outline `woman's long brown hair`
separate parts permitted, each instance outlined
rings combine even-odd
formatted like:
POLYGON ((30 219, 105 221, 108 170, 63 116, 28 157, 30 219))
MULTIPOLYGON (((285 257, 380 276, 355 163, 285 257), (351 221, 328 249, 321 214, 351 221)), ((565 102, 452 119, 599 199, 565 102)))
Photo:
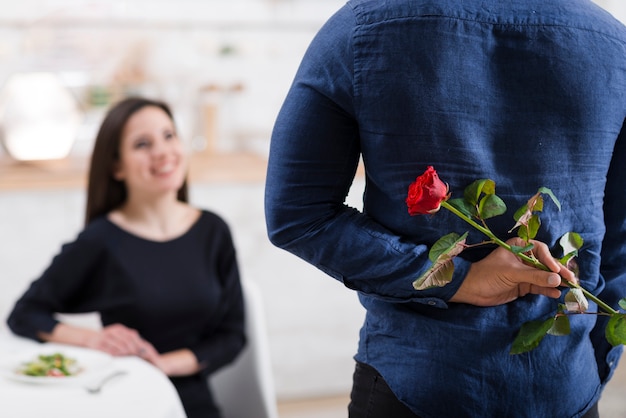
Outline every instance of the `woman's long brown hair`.
MULTIPOLYGON (((174 121, 173 115, 168 105, 162 102, 139 97, 129 97, 119 102, 109 110, 102 123, 96 138, 90 164, 88 180, 85 225, 115 209, 124 203, 127 197, 127 191, 124 182, 114 179, 113 175, 115 163, 119 160, 121 137, 124 126, 130 117, 139 110, 147 106, 153 106, 161 109, 174 121)), ((188 202, 188 189, 186 178, 177 195, 179 201, 188 202)))

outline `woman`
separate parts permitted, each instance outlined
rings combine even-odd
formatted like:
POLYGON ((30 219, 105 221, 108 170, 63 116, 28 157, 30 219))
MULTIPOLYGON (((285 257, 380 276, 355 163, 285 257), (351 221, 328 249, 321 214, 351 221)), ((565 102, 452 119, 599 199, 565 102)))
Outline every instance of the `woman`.
POLYGON ((128 98, 114 106, 103 121, 96 139, 90 167, 85 228, 74 242, 65 245, 43 274, 17 302, 8 320, 8 325, 16 334, 38 340, 76 345, 101 350, 116 356, 137 355, 152 363, 170 377, 176 387, 189 417, 220 417, 219 412, 211 396, 206 377, 235 358, 245 344, 243 301, 235 250, 227 224, 215 214, 192 207, 187 202, 186 161, 183 145, 178 138, 171 111, 165 103, 139 98, 128 98), (65 324, 55 319, 54 313, 100 312, 103 328, 97 331, 65 324))

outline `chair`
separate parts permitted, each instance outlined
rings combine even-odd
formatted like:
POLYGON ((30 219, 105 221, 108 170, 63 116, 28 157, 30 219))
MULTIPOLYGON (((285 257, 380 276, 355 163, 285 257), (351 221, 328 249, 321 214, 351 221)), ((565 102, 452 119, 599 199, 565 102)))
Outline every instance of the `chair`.
POLYGON ((222 408, 223 418, 278 418, 277 406, 272 372, 271 368, 269 348, 264 312, 260 290, 256 284, 246 280, 242 280, 242 285, 246 310, 245 310, 247 345, 235 361, 214 373, 209 380, 216 402, 222 408))

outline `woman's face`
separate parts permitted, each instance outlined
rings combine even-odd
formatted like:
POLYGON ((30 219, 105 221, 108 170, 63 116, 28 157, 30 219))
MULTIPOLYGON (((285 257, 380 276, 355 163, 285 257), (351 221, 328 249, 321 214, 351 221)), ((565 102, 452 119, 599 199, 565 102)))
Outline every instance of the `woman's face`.
POLYGON ((183 146, 177 135, 173 122, 164 110, 154 106, 146 106, 134 113, 128 120, 122 131, 119 153, 120 157, 114 169, 114 177, 125 183, 129 194, 157 195, 171 192, 176 193, 184 183, 186 172, 186 160, 183 146))

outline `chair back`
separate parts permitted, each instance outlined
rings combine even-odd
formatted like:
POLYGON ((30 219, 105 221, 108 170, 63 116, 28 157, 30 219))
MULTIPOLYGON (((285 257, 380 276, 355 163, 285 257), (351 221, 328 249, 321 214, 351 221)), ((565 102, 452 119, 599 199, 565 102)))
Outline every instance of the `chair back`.
POLYGON ((216 401, 222 410, 223 418, 278 418, 277 407, 269 347, 262 296, 256 283, 246 280, 242 280, 242 287, 244 295, 247 345, 234 362, 219 370, 208 378, 216 401))

